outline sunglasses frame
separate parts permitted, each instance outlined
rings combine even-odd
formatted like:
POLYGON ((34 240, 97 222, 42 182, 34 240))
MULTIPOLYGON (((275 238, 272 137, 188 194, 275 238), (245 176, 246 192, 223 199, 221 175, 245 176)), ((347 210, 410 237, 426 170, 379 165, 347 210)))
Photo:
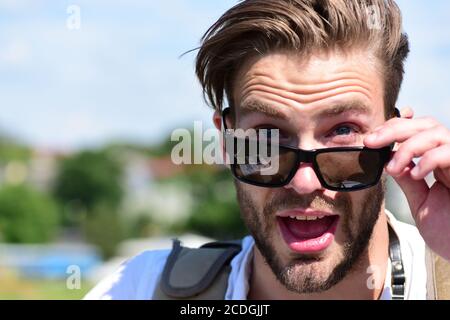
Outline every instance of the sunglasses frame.
MULTIPOLYGON (((312 164, 313 169, 322 186, 323 187, 329 190, 343 192, 348 192, 361 190, 375 186, 379 181, 382 175, 384 167, 389 161, 393 154, 393 148, 396 143, 392 143, 391 145, 377 149, 373 149, 361 146, 347 147, 340 147, 324 148, 309 150, 305 150, 279 144, 279 148, 287 151, 294 152, 296 157, 295 162, 287 177, 281 183, 267 183, 257 182, 240 177, 238 175, 236 171, 238 165, 233 161, 230 166, 233 176, 240 181, 252 185, 269 188, 276 188, 288 185, 292 180, 298 170, 301 163, 308 163, 312 164), (328 184, 323 177, 317 162, 317 156, 324 153, 333 153, 348 152, 351 151, 355 152, 362 151, 368 151, 378 153, 381 161, 376 177, 373 183, 367 184, 363 184, 348 188, 334 187, 328 184)), ((222 111, 222 117, 224 132, 224 139, 227 132, 226 117, 229 113, 231 109, 227 108, 222 111)), ((400 118, 400 111, 395 107, 395 116, 400 118)), ((238 138, 234 137, 235 146, 238 138)))

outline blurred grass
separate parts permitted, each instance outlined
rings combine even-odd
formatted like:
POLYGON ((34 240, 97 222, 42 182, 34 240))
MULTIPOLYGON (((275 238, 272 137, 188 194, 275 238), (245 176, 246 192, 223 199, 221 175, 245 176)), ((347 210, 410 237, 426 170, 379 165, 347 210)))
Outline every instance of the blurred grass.
POLYGON ((77 300, 82 299, 93 286, 84 282, 81 283, 81 288, 72 290, 67 288, 65 279, 51 280, 40 280, 23 278, 13 272, 4 272, 4 270, 0 270, 0 300, 77 300))

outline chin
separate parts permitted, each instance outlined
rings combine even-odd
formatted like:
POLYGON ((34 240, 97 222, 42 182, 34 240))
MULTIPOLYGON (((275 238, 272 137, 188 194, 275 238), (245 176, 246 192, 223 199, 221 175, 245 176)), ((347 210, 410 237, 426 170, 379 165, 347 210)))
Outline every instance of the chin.
MULTIPOLYGON (((345 276, 347 268, 347 264, 345 260, 344 248, 338 244, 334 242, 326 249, 320 253, 310 254, 300 254, 289 252, 286 259, 280 256, 270 260, 269 264, 278 281, 290 291, 301 294, 322 292, 328 290, 341 281, 345 276)), ((285 250, 281 250, 278 252, 285 252, 285 250)))

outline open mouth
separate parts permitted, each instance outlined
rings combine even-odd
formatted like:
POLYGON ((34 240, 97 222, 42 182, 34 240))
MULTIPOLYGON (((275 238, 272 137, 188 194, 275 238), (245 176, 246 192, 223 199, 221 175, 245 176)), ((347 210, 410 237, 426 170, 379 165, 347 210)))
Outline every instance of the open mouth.
POLYGON ((305 254, 312 253, 317 253, 325 249, 332 244, 339 219, 339 215, 326 214, 322 214, 319 212, 304 214, 300 214, 293 212, 285 212, 284 214, 277 217, 278 224, 282 235, 285 241, 291 250, 296 252, 305 254))

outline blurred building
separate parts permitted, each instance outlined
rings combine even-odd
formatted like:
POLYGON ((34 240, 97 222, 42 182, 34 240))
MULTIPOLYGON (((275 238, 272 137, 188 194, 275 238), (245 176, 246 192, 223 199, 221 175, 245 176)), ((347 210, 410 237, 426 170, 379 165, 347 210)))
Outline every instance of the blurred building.
POLYGON ((124 184, 125 190, 125 198, 123 202, 123 212, 130 214, 148 214, 156 223, 171 224, 182 219, 187 218, 193 201, 189 191, 177 184, 162 184, 157 182, 163 179, 167 179, 174 176, 182 171, 184 167, 174 164, 169 156, 156 158, 150 158, 144 155, 137 153, 130 153, 126 155, 124 184))
POLYGON ((101 262, 100 254, 97 249, 93 246, 85 244, 59 243, 57 244, 31 244, 27 245, 21 244, 0 244, 0 269, 13 270, 21 276, 28 278, 42 278, 63 279, 67 278, 69 267, 76 266, 82 274, 90 272, 92 268, 98 266, 101 262))
POLYGON ((0 162, 0 185, 6 184, 15 185, 26 183, 30 184, 39 190, 44 191, 48 191, 52 187, 57 171, 58 162, 65 154, 46 149, 36 149, 33 150, 29 159, 23 160, 12 160, 0 162))

